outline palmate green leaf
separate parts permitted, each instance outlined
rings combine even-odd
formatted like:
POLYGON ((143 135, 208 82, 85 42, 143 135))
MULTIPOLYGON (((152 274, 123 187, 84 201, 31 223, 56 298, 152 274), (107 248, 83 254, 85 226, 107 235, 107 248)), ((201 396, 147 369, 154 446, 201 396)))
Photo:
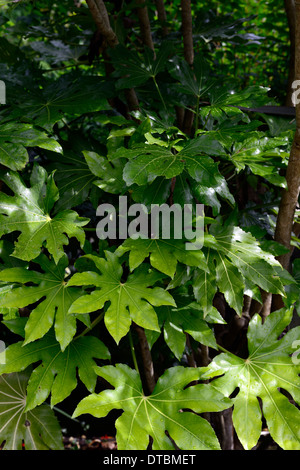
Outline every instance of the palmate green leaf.
POLYGON ((51 131, 55 123, 59 121, 66 115, 78 116, 85 113, 103 110, 108 108, 107 100, 112 96, 113 90, 113 85, 106 82, 100 77, 94 76, 80 76, 71 73, 63 75, 54 81, 44 81, 41 86, 21 94, 15 98, 14 109, 12 115, 15 119, 21 116, 31 121, 36 125, 45 129, 51 131))
POLYGON ((237 388, 238 392, 234 400, 233 421, 238 437, 245 449, 250 449, 255 446, 260 436, 262 425, 262 413, 266 420, 269 431, 272 437, 279 446, 286 450, 300 450, 300 411, 285 394, 285 390, 296 403, 300 404, 300 365, 290 355, 295 352, 295 346, 298 342, 300 331, 300 326, 290 330, 278 340, 282 332, 290 323, 292 316, 292 310, 282 309, 270 314, 262 325, 261 317, 257 314, 251 320, 248 331, 248 345, 249 355, 247 359, 242 359, 230 353, 225 353, 216 357, 208 367, 207 377, 226 374, 213 381, 214 386, 228 397, 237 388), (262 400, 262 410, 258 399, 262 400))
POLYGON ((151 204, 156 204, 160 205, 166 203, 167 200, 170 194, 170 192, 172 181, 168 180, 163 177, 157 177, 151 184, 142 186, 137 185, 132 187, 132 197, 134 201, 145 205, 150 212, 151 208, 151 204))
POLYGON ((220 315, 212 316, 204 315, 203 310, 197 302, 191 302, 190 296, 174 296, 177 307, 167 306, 158 307, 157 312, 160 326, 163 331, 165 342, 178 360, 181 360, 186 347, 186 334, 188 334, 197 341, 204 345, 217 349, 216 341, 213 330, 209 323, 225 323, 220 315))
POLYGON ((116 194, 120 194, 126 189, 126 185, 123 179, 123 170, 125 161, 121 159, 114 159, 112 163, 105 157, 101 156, 94 152, 88 151, 83 151, 83 154, 86 161, 91 172, 98 177, 94 182, 94 184, 104 191, 109 193, 116 194))
POLYGON ((178 89, 182 92, 191 94, 199 98, 205 94, 205 93, 216 83, 209 78, 209 68, 207 63, 200 54, 196 54, 194 59, 193 68, 191 68, 187 62, 177 56, 173 57, 169 60, 168 69, 172 77, 179 81, 178 89))
POLYGON ((252 133, 255 134, 234 144, 232 150, 230 157, 230 160, 235 166, 239 172, 247 167, 249 167, 253 174, 263 177, 271 183, 277 186, 284 188, 286 187, 286 181, 284 177, 279 174, 280 169, 285 169, 289 152, 286 150, 289 143, 287 136, 269 138, 265 136, 261 137, 260 133, 252 133))
POLYGON ((22 373, 17 373, 5 374, 0 377, 0 439, 1 443, 5 440, 4 450, 22 450, 22 440, 26 450, 63 450, 62 437, 60 425, 51 409, 48 405, 42 405, 31 411, 25 411, 26 401, 26 389, 30 373, 26 371, 22 373))
POLYGON ((242 90, 235 90, 230 83, 224 85, 211 87, 208 91, 210 105, 208 106, 202 107, 200 112, 203 117, 207 117, 209 115, 218 119, 224 116, 224 112, 229 115, 241 114, 244 113, 237 107, 256 107, 269 103, 269 98, 267 94, 270 88, 252 85, 242 90))
POLYGON ((26 345, 21 341, 10 345, 4 352, 0 353, 0 375, 8 373, 23 371, 33 363, 35 367, 29 379, 27 389, 27 398, 25 411, 31 410, 43 403, 51 393, 51 407, 68 397, 77 385, 77 370, 79 378, 90 392, 94 391, 96 384, 97 376, 93 368, 96 364, 95 359, 99 359, 106 360, 110 358, 109 352, 105 345, 97 338, 92 336, 84 336, 74 339, 63 352, 59 344, 56 340, 54 335, 51 331, 41 339, 26 345))
MULTIPOLYGON (((285 272, 279 263, 271 253, 263 250, 257 241, 251 234, 244 231, 240 228, 232 225, 222 227, 220 224, 216 223, 211 226, 209 234, 205 234, 204 239, 204 246, 208 248, 207 255, 207 260, 211 274, 215 275, 217 284, 230 306, 236 310, 238 314, 241 314, 243 299, 243 295, 246 280, 248 288, 258 286, 268 292, 285 296, 284 284, 292 282, 287 280, 285 272)), ((199 280, 195 279, 198 300, 201 296, 201 292, 199 288, 203 279, 203 274, 201 274, 199 280)), ((212 292, 210 286, 206 287, 212 292)), ((205 299, 204 304, 209 304, 205 299)), ((211 294, 209 298, 211 301, 211 294)))
POLYGON ((141 185, 145 185, 152 182, 157 176, 164 176, 169 179, 174 177, 181 173, 184 169, 184 162, 178 156, 178 154, 173 154, 170 150, 154 144, 152 145, 141 144, 130 150, 124 149, 123 154, 126 157, 131 160, 125 165, 123 175, 124 179, 128 185, 136 184, 141 185))
POLYGON ((117 255, 107 251, 106 254, 106 259, 91 255, 87 255, 84 257, 93 261, 99 273, 92 271, 74 274, 68 283, 68 286, 96 286, 96 289, 90 294, 84 295, 76 300, 69 309, 69 313, 89 313, 103 308, 107 302, 111 302, 105 313, 104 319, 106 327, 117 343, 119 343, 120 339, 128 333, 132 321, 141 326, 149 330, 160 331, 156 313, 153 306, 168 305, 175 305, 174 300, 170 294, 161 287, 153 287, 155 283, 163 277, 160 272, 149 272, 149 268, 145 263, 141 266, 132 274, 128 276, 125 283, 122 278, 123 272, 122 266, 117 255))
POLYGON ((76 332, 76 317, 72 315, 68 315, 68 311, 73 302, 84 293, 82 289, 73 287, 67 287, 66 283, 68 263, 66 254, 61 258, 57 265, 49 260, 46 256, 41 254, 34 262, 43 270, 36 271, 15 267, 16 268, 5 269, 0 272, 0 280, 13 283, 14 287, 10 288, 8 292, 0 292, 1 306, 8 308, 20 308, 25 307, 40 301, 39 303, 31 312, 25 328, 25 344, 29 343, 44 336, 54 324, 56 338, 60 345, 63 351, 72 339, 76 332))
POLYGON ((72 209, 86 201, 91 195, 93 189, 95 189, 94 182, 97 178, 90 170, 82 154, 80 153, 78 143, 74 140, 74 147, 76 151, 72 149, 65 149, 61 159, 53 158, 53 153, 51 156, 52 161, 49 167, 50 172, 55 170, 55 181, 59 191, 59 198, 54 208, 54 213, 64 210, 72 209))
POLYGON ((117 77, 123 76, 117 80, 116 87, 119 89, 130 88, 144 84, 166 68, 168 57, 173 53, 173 46, 172 42, 164 41, 155 56, 151 49, 146 47, 143 54, 139 55, 137 52, 128 50, 125 46, 119 45, 112 50, 110 50, 110 55, 115 66, 116 70, 117 71, 112 74, 117 77))
POLYGON ((194 380, 198 380, 201 375, 199 369, 179 367, 170 368, 159 379, 153 393, 149 396, 144 395, 140 378, 137 372, 122 364, 114 366, 106 366, 95 369, 98 374, 114 386, 114 390, 106 390, 98 394, 92 394, 81 401, 74 412, 74 416, 89 413, 99 418, 104 417, 113 409, 120 409, 125 410, 116 422, 118 450, 145 450, 149 443, 149 436, 153 439, 152 450, 174 450, 172 443, 165 431, 167 431, 178 447, 185 450, 220 450, 219 443, 213 430, 207 421, 196 414, 181 410, 188 409, 198 413, 209 411, 220 411, 229 407, 231 402, 223 397, 222 393, 218 392, 209 384, 202 384, 184 388, 194 380))
POLYGON ((203 310, 204 318, 208 315, 217 311, 213 305, 213 300, 218 289, 214 267, 210 265, 210 260, 213 258, 209 257, 209 251, 207 255, 206 253, 207 265, 211 267, 208 272, 205 270, 195 270, 193 278, 193 290, 195 298, 197 301, 199 306, 203 310))
POLYGON ((201 18, 200 22, 196 25, 195 34, 195 38, 202 38, 206 43, 211 41, 222 42, 229 42, 234 45, 242 43, 246 43, 247 45, 251 42, 257 44, 261 44, 261 40, 266 39, 251 32, 250 34, 246 32, 255 17, 255 15, 243 18, 233 19, 231 14, 221 15, 216 15, 213 13, 207 22, 207 18, 201 18), (248 22, 248 25, 244 24, 248 22))
MULTIPOLYGON (((28 266, 28 263, 11 256, 14 249, 14 245, 10 242, 6 240, 0 240, 0 272, 9 268, 20 267, 24 268, 28 266)), ((18 316, 19 311, 17 307, 11 308, 7 308, 2 305, 0 307, 0 314, 6 315, 5 319, 13 318, 18 316)), ((9 292, 13 286, 9 281, 5 280, 5 281, 0 282, 0 299, 5 292, 9 292)))
POLYGON ((123 156, 128 158, 129 162, 125 165, 124 172, 124 178, 127 184, 134 184, 143 185, 153 181, 158 176, 164 176, 167 178, 172 178, 182 173, 184 169, 197 181, 205 185, 215 186, 220 183, 221 176, 218 170, 218 165, 207 155, 225 155, 225 151, 219 142, 206 135, 203 135, 190 141, 177 152, 173 154, 172 149, 162 147, 154 144, 150 145, 146 144, 142 145, 138 145, 129 150, 124 149, 123 156))
POLYGON ((1 172, 1 180, 16 194, 12 196, 2 193, 0 195, 0 236, 13 232, 22 232, 15 244, 15 249, 12 255, 26 261, 29 261, 37 257, 40 253, 41 248, 44 244, 57 263, 64 254, 63 246, 69 243, 68 237, 76 237, 82 247, 86 238, 82 227, 88 223, 88 219, 79 217, 75 211, 67 210, 59 212, 51 218, 51 212, 55 203, 59 198, 59 194, 54 181, 54 174, 48 176, 45 170, 41 167, 36 167, 31 176, 31 188, 27 187, 19 174, 12 172, 1 172))
POLYGON ((129 238, 115 251, 120 256, 129 251, 129 266, 131 271, 135 270, 144 260, 150 256, 149 260, 152 266, 156 269, 164 273, 173 278, 176 271, 177 263, 180 262, 190 266, 197 266, 203 269, 207 269, 203 252, 199 250, 195 251, 186 249, 185 242, 181 240, 155 239, 134 239, 129 238))
POLYGON ((69 62, 74 63, 78 62, 80 57, 86 52, 86 47, 78 45, 71 46, 65 43, 61 40, 55 40, 55 39, 48 42, 43 41, 39 41, 29 42, 29 46, 35 51, 41 55, 44 61, 46 61, 52 65, 55 65, 64 62, 69 62))
POLYGON ((20 170, 24 168, 29 159, 27 147, 38 147, 60 153, 62 153, 62 149, 59 143, 55 139, 50 137, 45 133, 36 129, 30 124, 26 124, 14 122, 8 122, 0 125, 0 163, 12 170, 20 170))
POLYGON ((175 154, 172 149, 162 147, 158 145, 139 145, 129 150, 124 149, 118 152, 118 156, 126 157, 129 160, 124 167, 123 177, 128 185, 136 184, 140 186, 152 184, 156 179, 163 176, 168 179, 176 177, 185 173, 189 180, 193 188, 193 192, 197 195, 200 202, 209 203, 210 201, 206 194, 214 193, 213 205, 215 206, 218 195, 227 200, 232 204, 236 203, 229 190, 225 179, 219 172, 218 165, 210 156, 222 156, 226 155, 224 148, 217 140, 208 135, 202 135, 199 137, 191 140, 180 148, 178 146, 175 154))

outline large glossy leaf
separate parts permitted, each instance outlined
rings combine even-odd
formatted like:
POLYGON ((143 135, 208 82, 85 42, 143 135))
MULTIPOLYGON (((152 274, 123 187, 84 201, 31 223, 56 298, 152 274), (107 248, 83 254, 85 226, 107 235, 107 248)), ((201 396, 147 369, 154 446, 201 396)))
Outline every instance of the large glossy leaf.
POLYGON ((174 300, 170 294, 161 287, 153 287, 155 283, 163 277, 159 272, 149 272, 148 266, 144 264, 128 277, 125 283, 122 278, 123 274, 122 266, 117 255, 106 251, 106 259, 91 255, 86 255, 85 258, 92 260, 97 268, 97 272, 91 271, 75 274, 68 283, 69 286, 79 285, 80 286, 96 286, 96 289, 90 294, 85 295, 77 299, 70 308, 69 312, 74 313, 86 313, 95 311, 103 308, 106 303, 111 302, 105 313, 104 321, 108 330, 118 344, 122 337, 126 335, 129 330, 132 321, 141 326, 149 330, 160 331, 158 324, 157 317, 153 306, 168 305, 175 305, 174 300))
POLYGON ((59 143, 54 139, 50 137, 45 133, 32 127, 33 125, 13 122, 9 122, 0 125, 0 163, 5 166, 13 170, 20 170, 24 168, 29 159, 27 147, 39 147, 56 152, 61 153, 62 149, 59 143))
POLYGON ((266 87, 254 85, 248 87, 241 90, 238 90, 229 83, 213 87, 208 90, 210 105, 201 108, 201 114, 206 117, 210 115, 218 119, 222 118, 224 112, 230 115, 242 114, 242 111, 237 107, 257 107, 268 103, 269 99, 267 92, 270 90, 266 87))
POLYGON ((62 351, 69 344, 76 332, 76 317, 72 315, 68 315, 68 311, 73 302, 81 295, 83 295, 83 289, 72 287, 66 287, 67 270, 69 263, 66 255, 61 258, 57 265, 53 262, 49 261, 45 255, 40 255, 35 261, 40 271, 28 270, 24 268, 16 268, 5 269, 0 272, 0 280, 14 285, 14 288, 10 288, 8 292, 4 293, 0 293, 1 305, 7 308, 11 308, 15 307, 20 308, 32 305, 39 301, 39 303, 31 312, 25 330, 25 344, 40 338, 46 334, 54 324, 56 337, 61 346, 62 351))
POLYGON ((105 157, 101 156, 94 152, 88 151, 83 151, 83 154, 86 161, 91 172, 98 177, 94 182, 94 184, 104 191, 110 193, 117 194, 121 194, 126 187, 126 185, 123 179, 123 170, 125 161, 114 159, 112 163, 105 157))
MULTIPOLYGON (((240 314, 242 309, 243 298, 246 282, 248 287, 260 286, 265 291, 285 296, 284 284, 291 282, 286 280, 286 274, 279 263, 271 253, 262 249, 254 237, 240 228, 232 225, 222 227, 220 224, 213 224, 210 229, 210 234, 205 234, 204 241, 204 245, 208 250, 206 255, 211 275, 215 276, 216 282, 219 288, 224 294, 228 303, 240 314)), ((212 277, 209 282, 207 277, 205 281, 201 272, 195 278, 196 291, 194 291, 199 300, 202 294, 200 287, 202 285, 206 286, 206 292, 210 292, 209 297, 209 303, 205 300, 204 304, 208 306, 212 298, 212 294, 215 283, 212 277)))
POLYGON ((295 343, 300 334, 300 327, 293 328, 280 338, 280 336, 291 320, 292 310, 282 309, 271 314, 262 325, 261 316, 255 315, 250 322, 248 332, 248 345, 249 355, 247 359, 240 358, 232 354, 226 353, 217 356, 208 367, 210 376, 225 375, 212 381, 215 387, 229 397, 237 388, 238 392, 233 400, 234 404, 233 417, 234 426, 238 436, 245 449, 250 449, 254 447, 259 439, 262 427, 262 411, 272 438, 285 450, 300 450, 300 412, 293 400, 300 405, 300 366, 290 355, 295 352, 295 343), (263 403, 261 408, 259 399, 263 403))
POLYGON ((158 307, 157 311, 159 322, 163 331, 165 341, 177 359, 181 360, 186 347, 186 334, 188 334, 197 341, 212 348, 217 349, 216 341, 213 330, 209 323, 225 323, 219 313, 211 312, 213 316, 205 315, 202 308, 197 302, 191 302, 190 296, 178 296, 174 296, 177 307, 167 306, 158 307))
POLYGON ((22 373, 17 373, 5 374, 0 377, 0 444, 5 440, 4 450, 22 450, 22 444, 24 444, 26 450, 63 450, 61 428, 51 408, 47 405, 42 405, 31 411, 25 411, 26 401, 26 389, 29 376, 30 375, 27 371, 22 373))
POLYGON ((61 40, 55 40, 55 39, 48 42, 42 41, 34 41, 29 43, 29 47, 41 55, 44 61, 46 61, 52 65, 58 64, 63 62, 67 62, 76 63, 80 57, 86 52, 85 46, 71 46, 65 43, 61 40))
POLYGON ((101 77, 93 76, 86 76, 82 77, 71 73, 62 76, 56 80, 48 81, 44 81, 40 87, 34 88, 27 92, 15 98, 15 105, 13 113, 14 117, 25 117, 39 126, 50 131, 52 130, 54 124, 60 120, 66 115, 70 114, 77 116, 84 113, 93 112, 108 108, 107 100, 112 96, 112 85, 105 82, 101 77))
POLYGON ((50 332, 41 339, 26 345, 21 341, 10 345, 4 352, 0 353, 0 374, 23 371, 32 364, 36 366, 29 379, 27 390, 27 399, 25 411, 28 411, 43 403, 51 392, 51 407, 62 401, 77 387, 77 371, 80 379, 85 385, 90 392, 94 392, 97 377, 93 368, 96 364, 94 359, 101 359, 105 360, 110 358, 110 354, 106 347, 98 338, 91 336, 85 336, 79 337, 71 342, 62 353, 59 343, 56 340, 54 334, 50 332))
POLYGON ((2 181, 16 194, 12 196, 2 193, 0 195, 0 235, 2 235, 16 231, 21 233, 15 245, 15 249, 13 255, 23 260, 29 261, 37 257, 40 253, 41 247, 45 244, 48 250, 53 256, 56 264, 64 253, 63 246, 69 243, 68 237, 76 237, 83 247, 85 236, 82 226, 88 224, 88 219, 79 217, 75 211, 67 210, 59 212, 53 217, 50 215, 54 205, 59 198, 59 194, 55 184, 53 174, 48 176, 43 168, 37 167, 33 173, 31 179, 32 186, 28 188, 23 181, 19 174, 12 172, 1 172, 2 181))
POLYGON ((202 55, 197 54, 194 59, 193 68, 191 68, 185 60, 181 59, 177 56, 173 57, 169 60, 169 65, 168 69, 170 73, 179 83, 178 87, 180 91, 186 93, 191 94, 199 98, 203 95, 214 85, 214 81, 208 78, 209 74, 209 69, 208 65, 203 58, 202 55))
POLYGON ((145 450, 149 443, 149 436, 153 438, 152 450, 165 450, 174 449, 166 431, 180 449, 189 450, 219 450, 220 446, 213 430, 207 421, 198 415, 190 412, 201 413, 205 411, 219 411, 230 407, 230 401, 224 399, 222 393, 218 392, 211 386, 202 384, 185 388, 191 381, 199 379, 200 374, 198 369, 179 367, 170 368, 159 379, 153 393, 149 396, 144 395, 140 378, 137 372, 122 364, 115 366, 107 366, 97 369, 97 373, 114 386, 114 390, 106 390, 98 394, 93 394, 81 400, 74 413, 74 417, 84 413, 89 413, 97 417, 104 417, 113 409, 121 409, 125 411, 116 421, 118 449, 123 450, 145 450))
POLYGON ((127 157, 130 161, 125 165, 124 172, 124 179, 129 184, 135 183, 141 185, 146 184, 152 181, 158 176, 164 176, 167 178, 172 178, 182 173, 185 168, 192 178, 206 186, 210 185, 214 187, 220 183, 223 179, 218 170, 218 165, 207 155, 222 155, 226 153, 223 148, 218 142, 209 136, 204 135, 190 141, 178 151, 173 153, 171 149, 164 148, 158 145, 139 145, 127 151, 124 149, 123 156, 127 157))
POLYGON ((113 73, 118 77, 123 74, 123 77, 118 79, 116 87, 120 89, 127 88, 131 88, 145 83, 150 79, 151 79, 166 68, 168 58, 173 50, 173 46, 171 42, 164 41, 155 56, 151 49, 145 48, 144 54, 139 55, 136 51, 131 51, 127 48, 121 45, 116 47, 110 51, 110 54, 114 63, 115 63, 117 72, 113 73))
POLYGON ((254 135, 235 143, 233 147, 230 159, 233 163, 239 172, 247 167, 249 167, 253 174, 263 177, 271 183, 280 187, 286 187, 286 181, 284 177, 279 174, 280 169, 284 169, 286 167, 286 163, 289 153, 287 148, 289 143, 287 137, 275 137, 273 138, 263 137, 254 133, 254 135))
POLYGON ((186 185, 185 193, 191 192, 190 185, 194 194, 201 203, 210 204, 215 208, 219 209, 218 196, 234 204, 234 199, 229 190, 225 179, 219 172, 218 165, 211 156, 220 156, 225 155, 225 151, 222 145, 210 135, 202 135, 199 137, 191 140, 187 143, 180 146, 176 146, 176 151, 155 144, 149 145, 139 145, 129 150, 122 149, 116 154, 129 159, 124 168, 123 177, 128 185, 136 184, 140 186, 152 184, 158 178, 163 176, 168 179, 176 177, 183 176, 180 180, 186 185), (189 179, 189 185, 185 184, 186 177, 189 179))

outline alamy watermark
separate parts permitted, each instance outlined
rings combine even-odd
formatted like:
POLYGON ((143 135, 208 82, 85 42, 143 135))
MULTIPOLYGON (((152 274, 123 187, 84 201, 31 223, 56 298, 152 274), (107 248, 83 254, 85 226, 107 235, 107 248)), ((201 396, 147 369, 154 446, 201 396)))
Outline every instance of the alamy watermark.
POLYGON ((298 365, 300 364, 300 340, 295 340, 294 342, 293 340, 292 347, 292 348, 297 350, 292 353, 292 360, 293 364, 298 365))
POLYGON ((148 239, 160 238, 161 239, 184 239, 186 250, 200 250, 203 246, 204 222, 204 204, 185 204, 182 206, 179 204, 167 205, 169 204, 151 204, 150 211, 145 204, 137 203, 128 206, 127 196, 120 196, 118 215, 116 209, 112 204, 106 203, 99 205, 96 212, 96 216, 103 217, 97 225, 96 232, 99 239, 125 239, 130 238, 135 239, 139 238, 148 239))
POLYGON ((4 81, 0 80, 0 104, 6 104, 6 86, 4 81))
POLYGON ((292 89, 293 91, 291 99, 294 106, 295 106, 300 103, 300 80, 294 80, 292 84, 292 89))

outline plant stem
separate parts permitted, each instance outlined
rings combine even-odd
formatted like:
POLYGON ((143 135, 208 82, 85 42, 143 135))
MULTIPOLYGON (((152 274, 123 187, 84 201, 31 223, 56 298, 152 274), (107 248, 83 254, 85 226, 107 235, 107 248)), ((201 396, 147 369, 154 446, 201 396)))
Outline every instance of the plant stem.
POLYGON ((161 93, 155 77, 154 75, 153 77, 152 77, 156 88, 162 103, 165 110, 166 112, 167 110, 167 108, 165 102, 161 93))
MULTIPOLYGON (((276 224, 275 235, 275 240, 289 249, 288 253, 278 256, 278 260, 285 269, 289 270, 290 266, 291 248, 290 244, 294 221, 295 212, 298 202, 300 183, 300 104, 296 103, 296 129, 288 163, 286 174, 287 189, 283 190, 276 224)), ((300 80, 300 4, 295 1, 295 76, 295 80, 300 80)))
POLYGON ((135 369, 138 373, 140 373, 139 370, 134 346, 133 341, 131 330, 129 330, 129 339, 130 347, 132 355, 132 357, 135 369))
POLYGON ((218 349, 219 349, 224 352, 228 354, 232 354, 232 353, 220 345, 219 344, 217 345, 218 349))
MULTIPOLYGON (((55 406, 51 407, 53 410, 59 413, 73 421, 80 423, 80 421, 78 419, 74 418, 69 414, 63 410, 59 408, 58 408, 55 406)), ((48 406, 50 406, 49 404, 48 406)))
POLYGON ((86 328, 84 331, 75 337, 74 336, 74 340, 78 339, 80 337, 84 336, 96 326, 102 320, 104 316, 104 312, 103 312, 96 318, 95 319, 91 324, 91 326, 86 328))
POLYGON ((150 21, 149 20, 148 9, 144 0, 137 0, 137 13, 139 21, 141 34, 144 45, 145 45, 154 51, 154 46, 152 38, 150 21))
POLYGON ((139 343, 141 355, 143 363, 143 367, 146 383, 148 390, 149 394, 151 394, 155 387, 154 368, 151 354, 147 338, 144 329, 137 325, 133 325, 136 331, 139 339, 139 343))

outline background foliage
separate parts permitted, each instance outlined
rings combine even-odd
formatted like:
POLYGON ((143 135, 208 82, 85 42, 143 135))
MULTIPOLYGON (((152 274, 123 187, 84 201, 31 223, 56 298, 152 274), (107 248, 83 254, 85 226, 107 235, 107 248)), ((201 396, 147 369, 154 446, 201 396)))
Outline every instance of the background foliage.
MULTIPOLYGON (((299 372, 297 349, 299 334, 299 242, 297 229, 292 234, 291 265, 285 270, 277 259, 288 251, 275 237, 276 221, 296 125, 294 118, 262 113, 257 107, 285 105, 289 89, 289 28, 284 5, 274 1, 191 2, 194 61, 187 62, 184 39, 185 27, 180 0, 164 3, 167 22, 162 22, 157 10, 161 2, 146 2, 154 47, 147 46, 140 15, 144 3, 118 0, 105 2, 115 44, 97 30, 92 13, 84 1, 41 1, 0 2, 0 78, 6 84, 6 104, 0 106, 0 262, 0 338, 7 346, 0 356, 0 443, 7 449, 48 449, 62 448, 62 433, 116 433, 118 449, 262 449, 271 443, 274 449, 300 449, 299 372), (128 196, 130 203, 157 204, 205 204, 204 244, 202 250, 186 251, 182 240, 98 240, 96 233, 98 204, 110 203, 118 207, 120 194, 128 196)), ((297 228, 298 212, 293 219, 297 228)))

